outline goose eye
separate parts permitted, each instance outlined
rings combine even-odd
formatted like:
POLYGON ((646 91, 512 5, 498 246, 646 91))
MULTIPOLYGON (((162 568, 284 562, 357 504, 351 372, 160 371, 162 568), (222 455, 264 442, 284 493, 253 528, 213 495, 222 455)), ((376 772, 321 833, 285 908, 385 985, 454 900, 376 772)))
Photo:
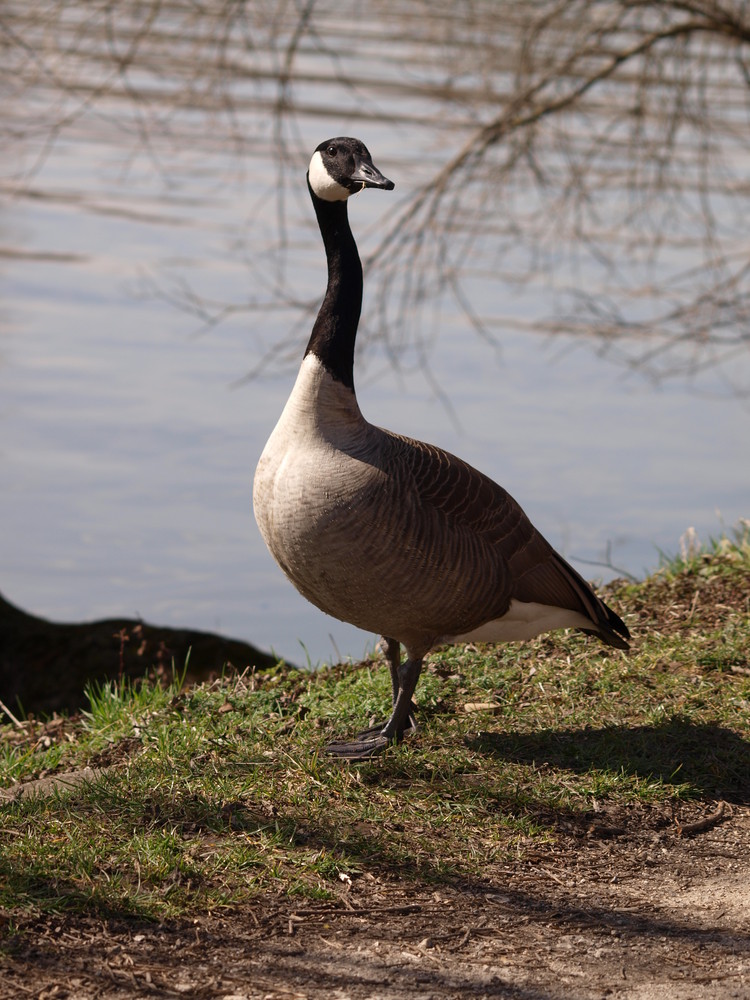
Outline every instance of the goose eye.
POLYGON ((333 156, 335 156, 337 152, 337 149, 335 145, 331 145, 329 146, 328 146, 326 151, 328 155, 333 156))

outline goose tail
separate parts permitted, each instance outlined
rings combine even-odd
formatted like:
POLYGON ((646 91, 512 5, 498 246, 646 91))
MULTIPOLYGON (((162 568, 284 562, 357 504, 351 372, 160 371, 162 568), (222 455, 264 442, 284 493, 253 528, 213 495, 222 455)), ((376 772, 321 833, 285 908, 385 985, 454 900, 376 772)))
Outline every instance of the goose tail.
POLYGON ((602 601, 599 601, 606 616, 605 620, 597 621, 597 627, 589 629, 585 628, 580 630, 586 634, 595 636, 607 645, 624 650, 628 650, 630 634, 628 628, 617 614, 602 601))
POLYGON ((579 629, 584 633, 596 637, 606 644, 619 649, 629 650, 630 631, 620 617, 600 598, 593 591, 591 587, 572 566, 555 553, 568 578, 578 592, 587 614, 592 620, 592 627, 579 629))

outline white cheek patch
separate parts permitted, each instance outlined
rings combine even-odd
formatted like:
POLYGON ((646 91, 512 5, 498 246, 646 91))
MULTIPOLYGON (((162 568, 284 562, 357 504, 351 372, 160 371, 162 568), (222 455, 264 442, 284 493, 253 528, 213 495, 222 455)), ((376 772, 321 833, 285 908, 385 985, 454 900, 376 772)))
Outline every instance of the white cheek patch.
POLYGON ((308 177, 311 188, 315 195, 325 201, 345 201, 349 196, 351 192, 332 178, 325 166, 320 152, 316 151, 313 155, 308 170, 308 177))

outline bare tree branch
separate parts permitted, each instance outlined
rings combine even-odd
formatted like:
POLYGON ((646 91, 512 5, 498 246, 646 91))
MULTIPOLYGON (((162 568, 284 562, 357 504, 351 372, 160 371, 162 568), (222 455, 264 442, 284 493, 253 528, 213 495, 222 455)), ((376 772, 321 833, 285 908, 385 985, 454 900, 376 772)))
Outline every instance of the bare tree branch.
MULTIPOLYGON (((398 367, 406 353, 424 363, 443 316, 456 308, 494 351, 509 324, 526 328, 527 321, 491 304, 508 288, 555 295, 554 311, 529 325, 546 332, 594 335, 609 355, 659 375, 695 369, 750 346, 750 272, 745 262, 750 209, 746 172, 746 138, 750 115, 750 7, 742 0, 537 0, 533 3, 456 4, 449 0, 371 0, 362 37, 363 9, 353 2, 332 8, 321 0, 223 0, 210 4, 158 0, 25 5, 16 0, 0 10, 0 51, 6 88, 46 93, 43 112, 6 118, 5 133, 31 150, 21 184, 40 169, 57 140, 85 120, 107 120, 113 98, 127 105, 132 158, 143 153, 168 181, 170 144, 180 144, 183 113, 202 114, 207 137, 232 144, 238 170, 257 141, 271 144, 276 165, 274 250, 265 272, 250 275, 266 293, 241 303, 220 304, 171 279, 151 286, 205 327, 272 304, 304 317, 315 304, 297 301, 286 272, 291 259, 289 198, 291 169, 301 170, 309 154, 302 137, 304 116, 335 112, 344 121, 378 121, 399 135, 440 136, 443 160, 411 190, 365 259, 375 305, 365 332, 398 367), (402 65, 391 57, 390 48, 407 40, 412 60, 402 65)), ((262 352, 266 366, 289 356, 287 338, 262 352)))

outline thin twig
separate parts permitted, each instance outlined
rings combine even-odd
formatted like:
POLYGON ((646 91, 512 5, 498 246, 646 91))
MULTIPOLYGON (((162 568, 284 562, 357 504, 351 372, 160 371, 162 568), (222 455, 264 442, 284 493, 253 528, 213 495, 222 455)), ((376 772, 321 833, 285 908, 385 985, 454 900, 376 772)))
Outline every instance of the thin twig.
POLYGON ((715 811, 698 820, 682 824, 678 824, 677 829, 678 836, 684 836, 704 832, 718 824, 724 818, 727 807, 727 805, 724 801, 720 801, 715 811))
POLYGON ((5 704, 1 699, 0 701, 0 708, 11 720, 16 727, 23 730, 25 728, 23 723, 17 718, 5 704))

